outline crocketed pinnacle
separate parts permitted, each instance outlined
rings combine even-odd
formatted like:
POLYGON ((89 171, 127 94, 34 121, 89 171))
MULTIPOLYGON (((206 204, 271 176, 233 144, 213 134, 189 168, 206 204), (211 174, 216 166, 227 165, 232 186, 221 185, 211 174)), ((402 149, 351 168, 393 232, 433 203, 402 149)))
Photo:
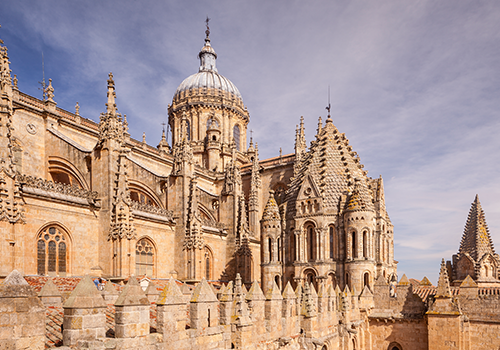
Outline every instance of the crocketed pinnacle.
POLYGON ((267 203, 264 209, 263 216, 262 220, 280 220, 279 208, 278 207, 274 197, 274 191, 270 190, 272 191, 269 191, 269 198, 267 203))
POLYGON ((372 206, 371 200, 368 196, 367 192, 362 187, 361 181, 355 178, 355 183, 354 188, 346 204, 346 211, 350 211, 371 210, 372 206))
POLYGON ((450 288, 448 274, 444 258, 443 257, 441 264, 440 272, 438 281, 437 290, 435 297, 438 298, 447 298, 451 297, 451 293, 450 288))
POLYGON ((494 249, 485 218, 484 212, 479 201, 478 195, 477 194, 474 201, 472 204, 465 227, 459 251, 459 254, 467 253, 476 261, 480 260, 486 253, 495 254, 494 249))

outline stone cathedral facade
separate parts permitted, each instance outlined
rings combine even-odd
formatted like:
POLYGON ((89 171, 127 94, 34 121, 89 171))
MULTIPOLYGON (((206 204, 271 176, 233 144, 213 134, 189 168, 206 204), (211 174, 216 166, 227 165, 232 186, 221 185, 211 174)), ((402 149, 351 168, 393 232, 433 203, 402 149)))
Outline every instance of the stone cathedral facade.
MULTIPOLYGON (((413 285, 405 276, 398 282, 394 250, 394 230, 386 209, 383 179, 368 177, 358 156, 328 114, 324 122, 319 118, 316 136, 307 146, 302 118, 296 130, 295 153, 261 160, 257 144, 246 136, 251 117, 236 86, 217 71, 215 51, 207 34, 199 56, 199 70, 181 82, 168 108, 171 144, 164 132, 156 147, 130 137, 126 114, 119 114, 119 98, 111 72, 107 81, 107 100, 98 122, 80 115, 78 104, 74 113, 58 107, 51 79, 41 100, 20 91, 16 75, 12 76, 5 46, 0 47, 0 278, 6 278, 0 289, 0 303, 19 297, 26 298, 33 316, 49 303, 64 310, 64 327, 59 331, 65 346, 84 347, 82 340, 98 349, 101 339, 110 338, 98 318, 88 324, 92 335, 81 326, 90 304, 95 315, 104 315, 106 301, 113 300, 115 338, 134 340, 135 346, 149 349, 190 348, 390 349, 442 349, 431 345, 433 323, 449 322, 460 329, 462 340, 449 349, 468 349, 464 334, 475 333, 470 322, 464 331, 465 317, 451 291, 467 288, 471 300, 477 303, 478 285, 497 290, 499 258, 494 250, 478 198, 474 202, 459 253, 446 265, 443 261, 437 290, 425 279, 413 285), (153 287, 145 295, 135 278, 152 282, 169 281, 154 299, 156 338, 151 337, 149 324, 138 321, 148 315, 153 287), (108 281, 102 297, 87 276, 101 277, 108 281), (64 296, 61 285, 74 278, 80 282, 64 296), (131 329, 124 320, 126 312, 137 313, 131 329), (188 321, 175 310, 187 310, 188 321), (25 286, 26 279, 40 295, 25 286), (37 280, 44 283, 42 290, 36 287, 37 280), (73 321, 82 309, 82 320, 73 321), (182 290, 173 281, 185 283, 182 290), (113 298, 113 290, 122 294, 113 298)), ((471 316, 477 309, 462 301, 471 316)), ((127 342, 115 342, 115 348, 127 348, 127 342)), ((436 343, 455 340, 437 337, 436 343)))

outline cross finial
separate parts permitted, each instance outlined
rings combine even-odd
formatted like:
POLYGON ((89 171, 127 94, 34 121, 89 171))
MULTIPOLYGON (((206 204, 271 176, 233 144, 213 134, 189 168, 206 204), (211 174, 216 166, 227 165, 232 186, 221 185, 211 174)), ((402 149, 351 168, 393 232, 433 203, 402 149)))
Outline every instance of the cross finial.
POLYGON ((206 21, 205 19, 206 25, 206 29, 207 27, 205 34, 206 32, 206 37, 209 38, 210 31, 209 27, 209 23, 210 19, 207 15, 206 21))
POLYGON ((328 86, 328 107, 327 105, 326 109, 328 112, 328 117, 330 117, 330 112, 331 108, 330 101, 330 86, 328 86))
POLYGON ((166 123, 164 122, 161 123, 163 132, 165 132, 165 127, 166 123))

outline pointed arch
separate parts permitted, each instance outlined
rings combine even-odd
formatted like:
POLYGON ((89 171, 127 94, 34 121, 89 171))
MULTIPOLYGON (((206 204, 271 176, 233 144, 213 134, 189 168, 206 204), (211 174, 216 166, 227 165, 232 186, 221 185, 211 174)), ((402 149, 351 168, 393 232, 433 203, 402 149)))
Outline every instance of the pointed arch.
POLYGON ((157 256, 156 251, 156 247, 151 238, 146 236, 139 239, 136 244, 135 251, 136 262, 135 260, 136 273, 135 271, 136 276, 141 276, 154 277, 156 274, 155 263, 157 256))
POLYGON ((213 275, 214 277, 213 270, 213 253, 211 248, 207 245, 204 246, 204 251, 203 260, 204 258, 203 265, 204 271, 203 275, 205 276, 206 280, 214 280, 213 275))
POLYGON ((71 268, 71 253, 72 241, 68 230, 59 223, 55 222, 51 222, 44 225, 36 234, 37 266, 37 275, 62 276, 66 276, 70 274, 71 268))

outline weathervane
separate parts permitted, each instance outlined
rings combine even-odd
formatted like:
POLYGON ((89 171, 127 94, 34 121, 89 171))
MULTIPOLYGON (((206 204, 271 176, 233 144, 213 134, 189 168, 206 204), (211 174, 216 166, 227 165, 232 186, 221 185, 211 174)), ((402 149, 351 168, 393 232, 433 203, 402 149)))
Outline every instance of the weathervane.
POLYGON ((208 15, 205 21, 206 23, 206 28, 207 28, 205 32, 206 33, 206 37, 209 38, 210 31, 209 26, 210 17, 209 19, 208 15))

